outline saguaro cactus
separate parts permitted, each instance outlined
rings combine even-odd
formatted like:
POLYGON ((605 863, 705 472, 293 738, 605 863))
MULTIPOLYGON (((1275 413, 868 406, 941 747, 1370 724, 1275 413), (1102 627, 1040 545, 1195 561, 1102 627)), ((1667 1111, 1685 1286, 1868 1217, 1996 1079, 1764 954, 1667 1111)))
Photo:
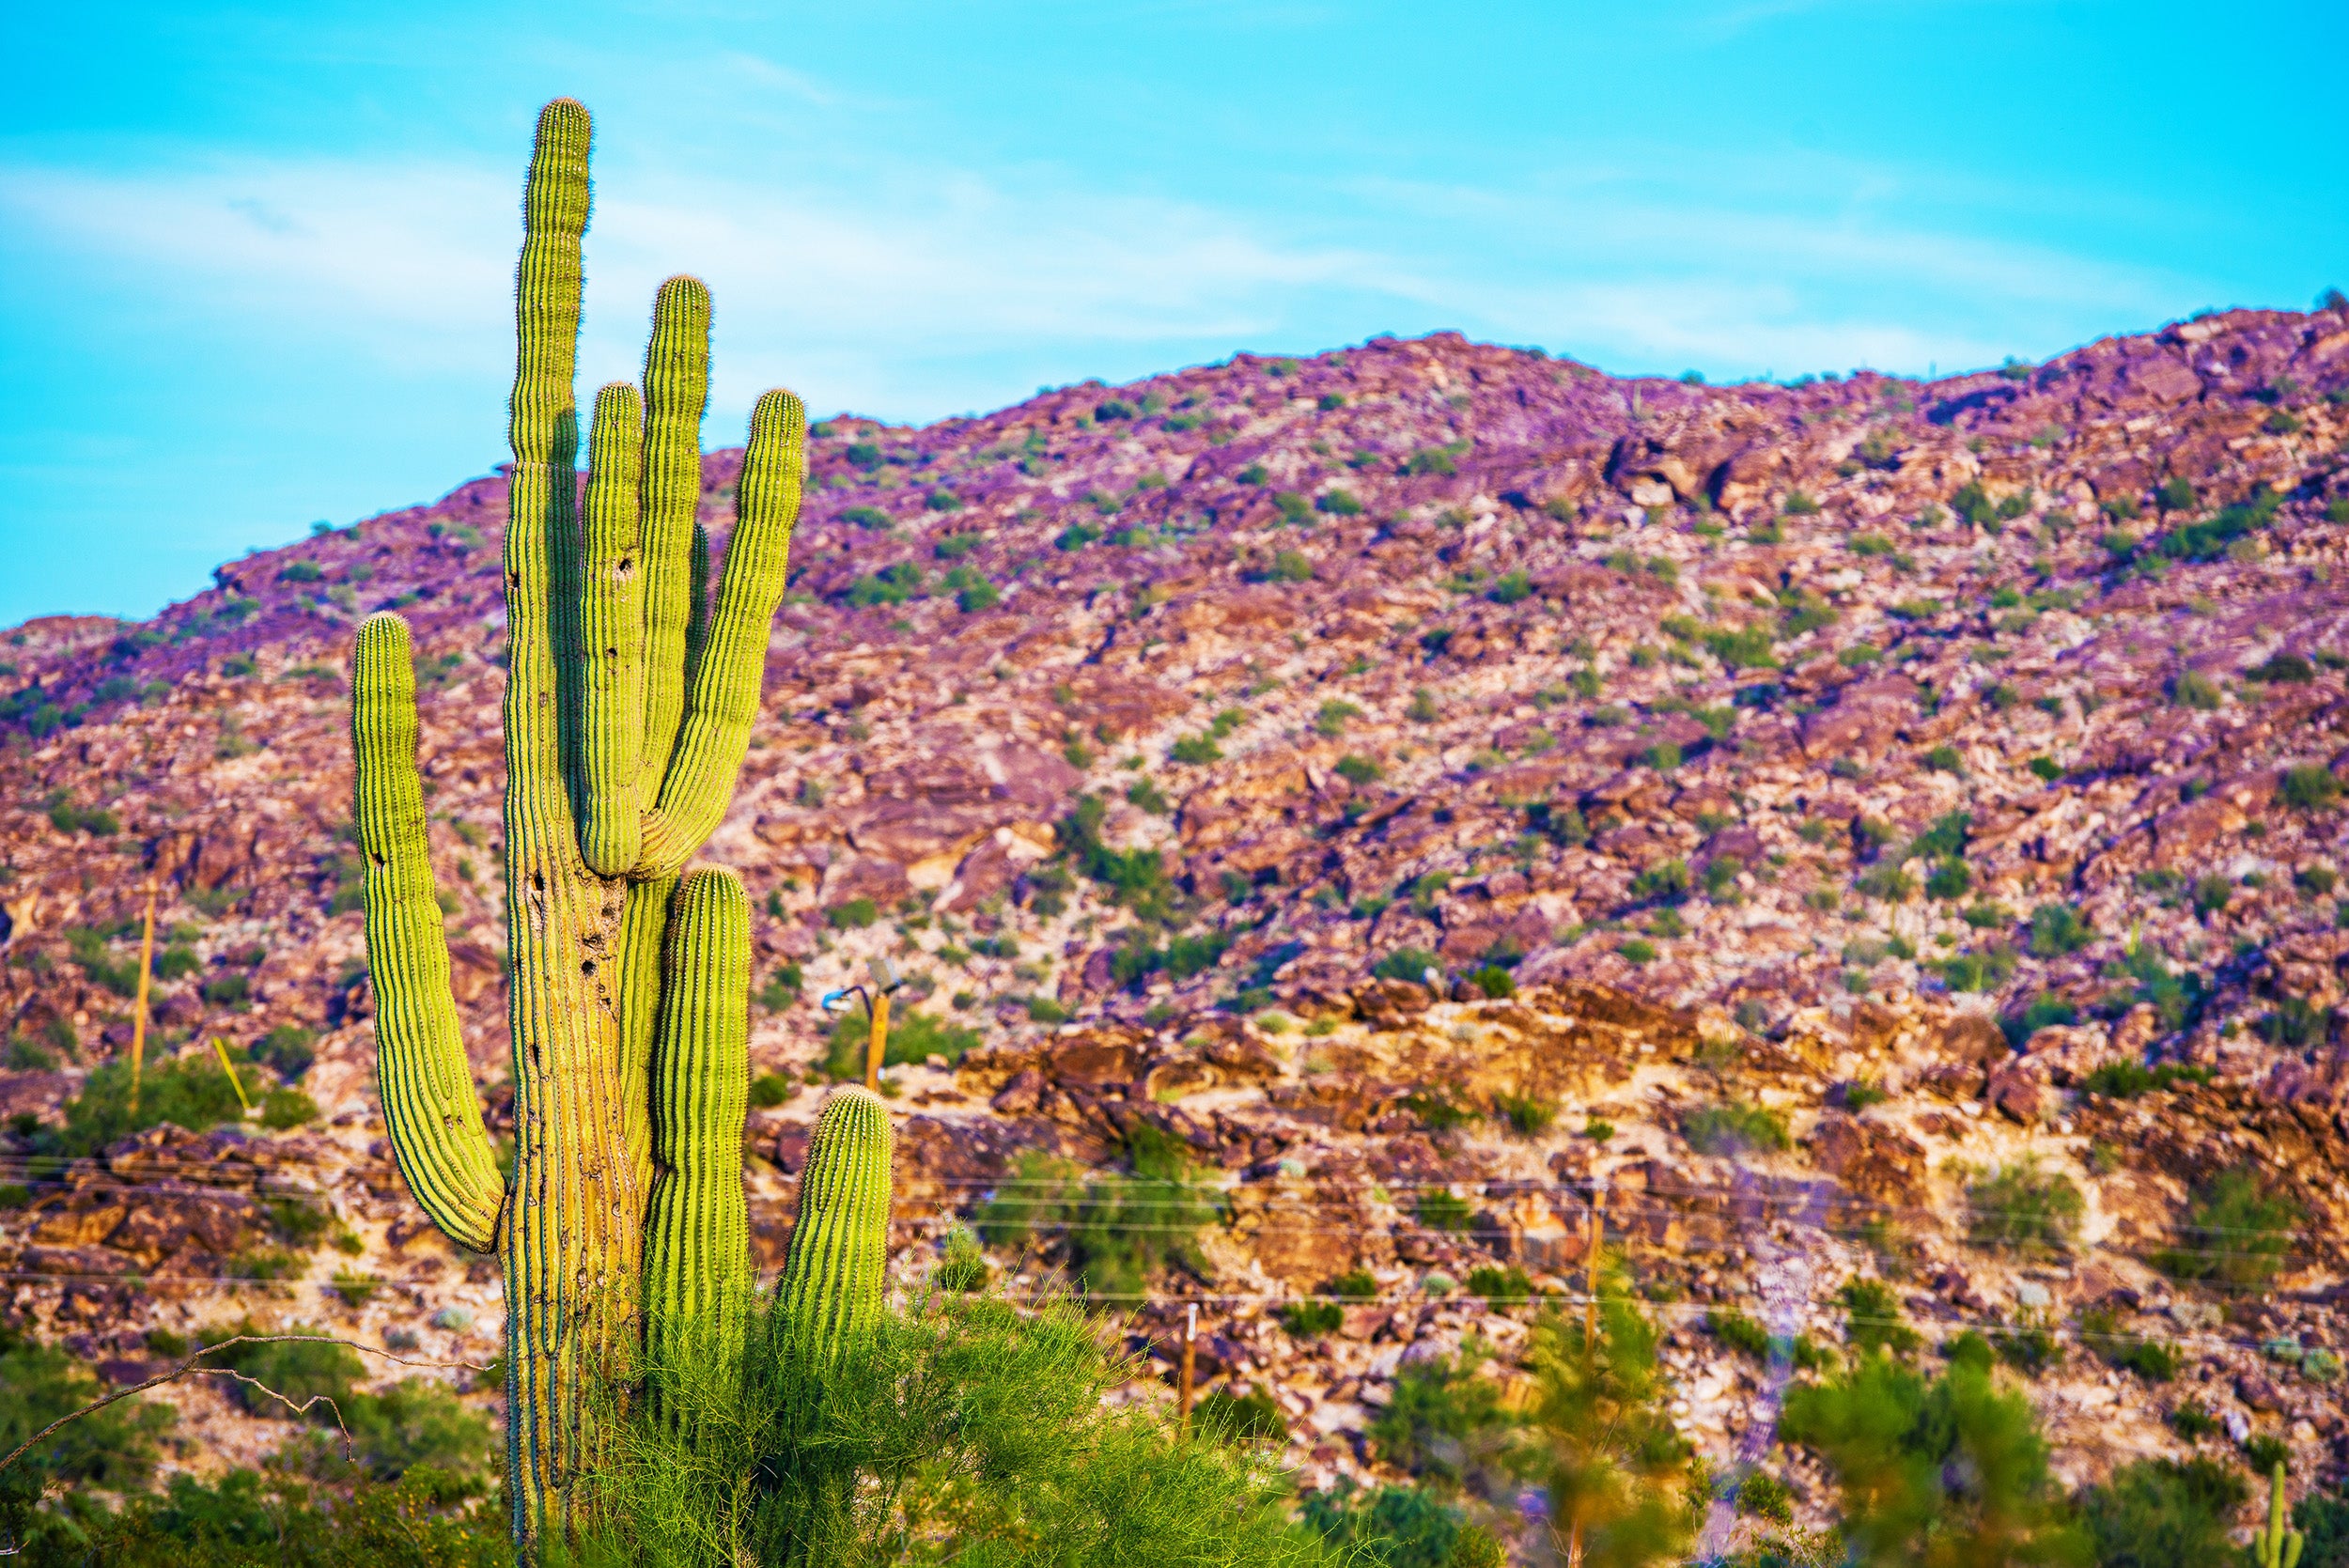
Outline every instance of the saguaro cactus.
POLYGON ((2255 1555, 2261 1568, 2296 1568, 2305 1542, 2303 1531, 2287 1529, 2285 1486, 2286 1467, 2279 1460, 2273 1467, 2267 1523, 2254 1537, 2255 1555))
POLYGON ((796 1353, 821 1358, 832 1355, 871 1330, 879 1310, 886 1256, 893 1134, 885 1102, 869 1089, 844 1085, 827 1104, 812 1138, 801 1182, 799 1213, 779 1289, 779 1315, 796 1353))
POLYGON ((508 636, 504 859, 516 1135, 512 1179, 502 1183, 473 1085, 453 1000, 415 758, 417 724, 408 625, 383 613, 361 627, 352 677, 357 825, 366 862, 366 942, 377 997, 381 1092, 401 1172, 432 1219, 461 1248, 499 1252, 506 1273, 509 1481, 519 1543, 570 1523, 570 1487, 599 1452, 598 1381, 630 1374, 645 1338, 724 1322, 750 1284, 739 1149, 746 1097, 747 907, 739 882, 724 870, 681 871, 723 814, 746 749, 801 493, 805 416, 793 394, 770 391, 755 405, 715 609, 706 603, 707 543, 696 523, 709 316, 707 290, 688 276, 660 288, 642 389, 608 386, 596 398, 584 529, 577 511, 574 372, 588 190, 589 116, 566 99, 541 112, 524 200, 505 583, 508 636))

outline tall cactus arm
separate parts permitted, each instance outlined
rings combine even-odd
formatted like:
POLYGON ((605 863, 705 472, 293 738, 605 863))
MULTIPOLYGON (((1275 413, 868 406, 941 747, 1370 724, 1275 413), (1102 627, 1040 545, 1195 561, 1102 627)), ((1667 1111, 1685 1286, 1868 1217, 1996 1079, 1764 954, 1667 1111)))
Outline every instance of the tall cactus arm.
POLYGON ((561 709, 566 693, 557 691, 566 619, 576 613, 557 589, 570 584, 576 542, 577 417, 572 390, 583 274, 581 248, 590 200, 588 160, 591 128, 586 109, 572 100, 555 100, 541 111, 524 196, 525 233, 517 272, 518 358, 508 415, 512 451, 505 582, 509 640, 506 722, 509 810, 526 794, 532 843, 508 843, 508 860, 572 839, 573 826, 566 789, 561 709))
POLYGON ((691 554, 695 546, 701 481, 700 431, 707 405, 710 303, 708 287, 694 277, 679 275, 664 282, 657 293, 643 380, 646 397, 641 511, 644 545, 645 706, 639 788, 645 803, 655 800, 684 709, 690 672, 689 634, 705 582, 691 554))
MULTIPOLYGON (((696 279, 681 275, 663 282, 654 301, 652 332, 646 355, 639 517, 643 719, 630 810, 654 802, 682 715, 700 605, 706 598, 706 558, 697 517, 701 481, 700 430, 707 401, 709 309, 708 290, 696 279)), ((620 945, 621 1083, 647 1084, 662 985, 663 948, 675 885, 674 877, 654 877, 630 883, 620 945)), ((649 1192, 654 1180, 650 1094, 625 1102, 627 1155, 636 1169, 639 1190, 649 1192)))
POLYGON ((667 1354, 730 1327, 749 1291, 750 1266, 741 1146, 748 1095, 749 907, 741 883, 729 870, 700 870, 685 877, 676 892, 665 957, 664 995, 652 1076, 656 1180, 649 1207, 645 1258, 646 1308, 657 1347, 667 1354))
POLYGON ((593 411, 580 589, 578 667, 582 673, 580 847, 587 865, 601 877, 624 876, 637 860, 642 821, 638 786, 646 675, 638 485, 643 415, 636 388, 622 381, 600 388, 593 411))
POLYGON ((737 494, 737 522, 729 542, 718 595, 692 677, 686 715, 654 809, 646 821, 638 876, 659 876, 679 869, 718 825, 736 783, 759 703, 773 617, 785 585, 790 540, 800 504, 804 464, 805 421, 803 406, 794 394, 778 390, 763 394, 755 408, 737 494))
POLYGON ((455 1244, 480 1252, 494 1247, 503 1193, 493 1151, 484 1125, 449 985, 449 960, 426 835, 426 817, 415 757, 418 734, 409 625, 397 614, 381 613, 365 622, 358 635, 352 679, 352 725, 356 780, 354 815, 365 868, 366 939, 376 999, 380 1093, 400 1172, 429 1218, 455 1244))
POLYGON ((787 1343, 798 1353, 827 1357, 873 1329, 880 1309, 891 1203, 893 1133, 885 1101, 861 1085, 838 1088, 818 1119, 801 1177, 798 1216, 778 1293, 787 1343))

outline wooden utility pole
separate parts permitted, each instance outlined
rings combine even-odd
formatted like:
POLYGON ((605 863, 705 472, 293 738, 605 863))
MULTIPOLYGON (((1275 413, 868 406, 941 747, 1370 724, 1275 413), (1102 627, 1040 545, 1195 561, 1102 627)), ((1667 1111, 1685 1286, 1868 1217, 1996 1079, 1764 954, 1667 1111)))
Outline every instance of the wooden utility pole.
POLYGON ((1193 1401, 1195 1364, 1195 1334, 1197 1316, 1197 1303, 1189 1303, 1187 1307, 1179 1370, 1178 1393, 1178 1411, 1181 1423, 1187 1428, 1193 1401))
MULTIPOLYGON (((1604 1186, 1595 1179, 1591 1196, 1585 1263, 1586 1303, 1585 1308, 1585 1379, 1595 1379, 1603 1225, 1604 1186)), ((1583 1568, 1582 1524, 1579 1506, 1569 1524, 1567 1568, 1583 1568)))
POLYGON ((869 1025, 868 1061, 866 1088, 879 1092, 880 1072, 884 1066, 890 1011, 890 995, 900 983, 892 964, 885 957, 876 957, 868 961, 868 972, 871 984, 868 1007, 869 1025))
POLYGON ((132 1076, 128 1106, 134 1121, 137 1113, 145 1036, 147 1029, 151 971, 155 912, 158 891, 156 880, 150 877, 146 888, 147 896, 138 971, 132 1052, 132 1076))
POLYGON ((871 1006, 866 1088, 878 1092, 881 1071, 884 1064, 890 1013, 890 997, 884 989, 875 994, 871 1006))
POLYGON ((1585 1330, 1586 1356, 1594 1356, 1597 1327, 1600 1254, 1603 1244, 1603 1224, 1604 1187, 1595 1183, 1590 1206, 1588 1238, 1586 1248, 1586 1299, 1585 1330))

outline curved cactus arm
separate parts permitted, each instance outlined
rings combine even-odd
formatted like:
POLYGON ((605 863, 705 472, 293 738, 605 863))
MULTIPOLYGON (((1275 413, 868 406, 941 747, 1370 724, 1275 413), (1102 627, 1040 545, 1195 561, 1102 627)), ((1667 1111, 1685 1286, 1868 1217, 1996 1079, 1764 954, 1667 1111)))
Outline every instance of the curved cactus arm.
POLYGON ((843 1086, 828 1101, 812 1138, 801 1183, 797 1220, 778 1291, 784 1331, 795 1352, 827 1358, 872 1330, 879 1315, 887 1253, 894 1136, 886 1105, 878 1094, 858 1086, 843 1086))
POLYGON ((376 995, 380 1094, 399 1170, 429 1218, 454 1243, 482 1252, 493 1248, 504 1192, 483 1120, 450 987, 448 955, 426 832, 426 817, 415 757, 418 734, 410 629, 402 617, 385 613, 366 620, 358 635, 352 676, 352 724, 355 774, 354 818, 365 865, 365 922, 369 968, 376 995))
POLYGON ((737 1327, 751 1278, 741 1146, 748 1097, 749 903, 739 881, 731 871, 696 870, 678 885, 673 905, 665 960, 664 992, 652 1075, 655 1183, 648 1210, 645 1260, 646 1299, 658 1363, 692 1345, 698 1355, 712 1335, 726 1336, 737 1327))
POLYGON ((637 876, 661 876, 680 869, 719 823, 735 785, 762 693, 764 667, 775 612, 785 585, 790 540, 800 504, 804 464, 804 407, 794 394, 777 390, 763 394, 755 408, 737 494, 737 522, 730 539, 715 607, 692 673, 687 712, 653 811, 646 817, 637 876))
POLYGON ((684 712, 691 669, 691 633, 703 596, 707 563, 693 560, 702 477, 700 434, 707 405, 710 300, 705 284, 682 274, 666 280, 658 290, 643 377, 646 401, 641 496, 645 660, 643 741, 638 784, 642 802, 654 801, 684 712))
POLYGON ((643 412, 636 388, 622 381, 599 390, 590 429, 590 476, 586 495, 579 609, 579 667, 582 673, 580 847, 587 865, 601 877, 624 876, 637 859, 642 820, 638 785, 646 678, 642 593, 644 567, 638 503, 643 412))

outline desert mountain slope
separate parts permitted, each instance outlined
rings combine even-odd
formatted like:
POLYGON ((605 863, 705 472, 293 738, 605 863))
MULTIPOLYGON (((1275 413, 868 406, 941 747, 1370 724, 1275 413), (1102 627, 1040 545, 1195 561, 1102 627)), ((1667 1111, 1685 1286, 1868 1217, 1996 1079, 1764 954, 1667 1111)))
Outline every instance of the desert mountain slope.
MULTIPOLYGON (((760 903, 758 1063, 800 1076, 826 1048, 814 1000, 887 952, 926 1001, 936 1057, 905 1066, 905 1266, 1034 1148, 1104 1165, 1144 1122, 1184 1141, 1231 1190, 1203 1254, 1152 1286, 1216 1304, 1212 1375, 1277 1384, 1319 1474, 1362 1466, 1362 1426, 1410 1346, 1523 1328, 1425 1285, 1504 1261, 1568 1284, 1595 1189, 1666 1297, 1692 1428, 1725 1459, 1759 1415, 1751 1368, 1702 1328, 1715 1306, 1838 1333, 1834 1292, 1854 1271, 1894 1278, 1921 1320, 2163 1334, 2186 1346, 2182 1383, 2121 1374, 2082 1341, 2042 1386, 2072 1474, 2174 1440, 2158 1421, 2183 1396, 2306 1447, 2349 1433, 2327 1381, 2344 1179, 2338 870, 2349 529, 2349 318, 2336 312, 2217 315, 2025 366, 1926 384, 1867 374, 1787 387, 1638 380, 1448 335, 1051 392, 997 414, 906 430, 844 416, 817 427, 793 572, 742 789, 706 856, 740 868, 760 903), (2272 1289, 2217 1296, 2156 1272, 2200 1183, 2250 1169, 2306 1217, 2272 1289), (2066 1246, 1984 1247, 1985 1172, 2038 1160, 2086 1195, 2066 1246), (1268 1306, 1364 1266, 1380 1291, 1331 1338, 1291 1341, 1268 1306), (1475 1219, 1450 1229, 1411 1197, 1439 1189, 1475 1219)), ((428 786, 461 1007, 493 1108, 506 1072, 498 865, 504 481, 222 567, 217 587, 143 624, 39 620, 0 641, 0 806, 14 1147, 31 1152, 89 1068, 124 1051, 143 882, 161 881, 161 1053, 317 1037, 303 1082, 325 1120, 283 1137, 154 1133, 35 1188, 0 1231, 16 1315, 136 1362, 130 1325, 304 1311, 484 1347, 496 1320, 494 1278, 456 1265, 397 1191, 373 1104, 342 683, 356 619, 390 605, 416 627, 428 786), (293 1283, 249 1278, 272 1182, 330 1204, 393 1290, 358 1308, 303 1296, 350 1261, 319 1254, 293 1283), (187 1211, 143 1238, 113 1192, 129 1183, 187 1211)), ((761 1247, 778 1245, 814 1088, 758 1113, 761 1247)), ((707 459, 705 516, 722 536, 739 453, 707 459)))

